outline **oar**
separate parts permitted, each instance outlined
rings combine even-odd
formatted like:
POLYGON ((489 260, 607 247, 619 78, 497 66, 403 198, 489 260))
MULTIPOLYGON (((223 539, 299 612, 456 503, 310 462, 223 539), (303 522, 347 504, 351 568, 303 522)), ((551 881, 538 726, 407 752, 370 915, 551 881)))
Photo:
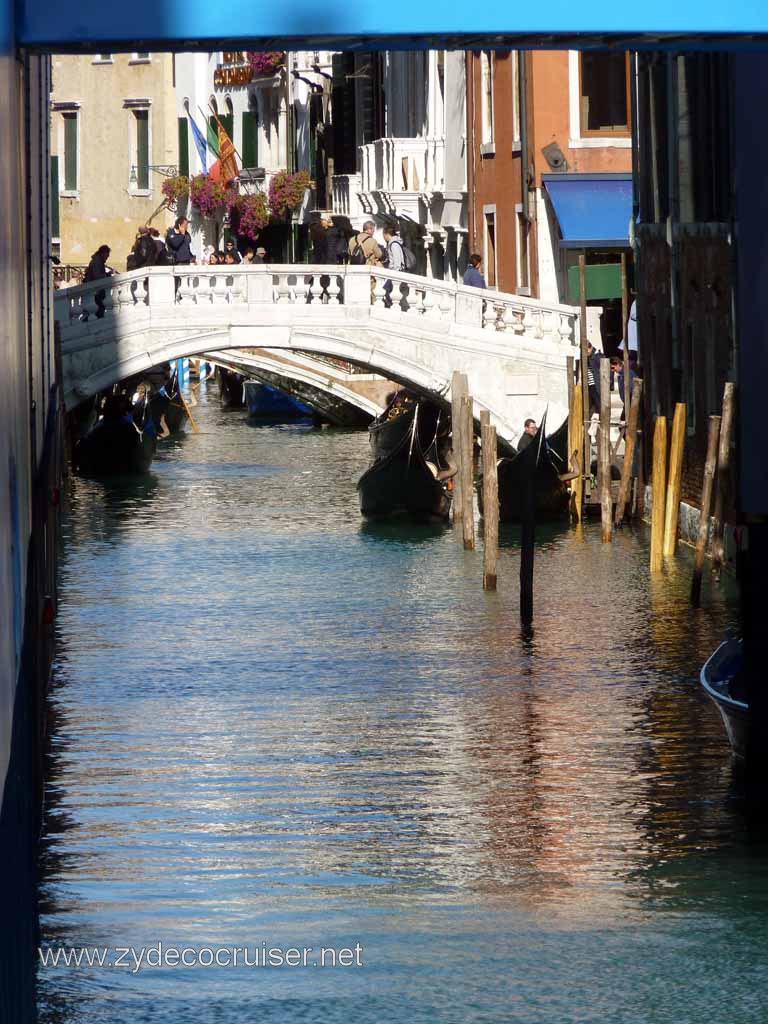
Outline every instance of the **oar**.
POLYGON ((188 404, 180 387, 178 389, 178 394, 181 400, 193 429, 193 433, 199 433, 200 431, 193 417, 188 404))

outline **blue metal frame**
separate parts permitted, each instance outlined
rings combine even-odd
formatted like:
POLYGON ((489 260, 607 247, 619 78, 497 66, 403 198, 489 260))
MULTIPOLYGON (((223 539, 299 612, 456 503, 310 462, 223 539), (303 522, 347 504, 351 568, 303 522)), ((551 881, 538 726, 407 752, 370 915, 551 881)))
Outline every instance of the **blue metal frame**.
MULTIPOLYGON (((681 46, 680 36, 696 35, 700 46, 743 34, 768 34, 768 3, 764 0, 738 0, 737 4, 714 0, 646 0, 641 4, 617 3, 613 0, 551 0, 544 4, 525 4, 499 0, 473 5, 463 0, 390 0, 385 4, 364 4, 357 0, 337 0, 333 5, 304 0, 279 5, 267 0, 134 0, 130 3, 106 5, 102 0, 74 0, 70 3, 53 3, 49 0, 17 0, 16 38, 19 44, 51 49, 92 48, 109 44, 113 50, 135 49, 137 44, 163 44, 163 49, 214 48, 213 43, 243 41, 313 47, 332 39, 335 46, 358 48, 375 45, 407 49, 422 48, 438 43, 458 47, 495 45, 495 37, 504 37, 508 45, 557 47, 567 45, 586 47, 612 42, 624 49, 642 46, 681 46), (658 38, 670 34, 678 39, 658 38)), ((734 46, 751 42, 746 39, 733 39, 734 46)))

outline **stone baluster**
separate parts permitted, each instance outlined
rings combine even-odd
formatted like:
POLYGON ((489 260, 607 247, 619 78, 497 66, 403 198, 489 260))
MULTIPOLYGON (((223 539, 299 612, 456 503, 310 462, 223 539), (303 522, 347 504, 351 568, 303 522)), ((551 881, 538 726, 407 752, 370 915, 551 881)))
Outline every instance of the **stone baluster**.
POLYGON ((308 303, 322 304, 323 290, 320 281, 320 275, 307 275, 304 277, 306 301, 308 303))
POLYGON ((502 314, 502 328, 505 332, 507 331, 514 332, 519 319, 513 306, 511 303, 505 303, 502 314))
POLYGON ((224 273, 218 273, 211 278, 211 286, 212 302, 217 305, 226 304, 228 296, 227 275, 224 273))
POLYGON ((523 319, 523 333, 529 334, 533 334, 534 322, 532 311, 530 306, 524 306, 523 319))
POLYGON ((179 284, 176 293, 178 302, 190 305, 194 303, 196 296, 192 277, 188 271, 184 271, 177 277, 179 284))
POLYGON ((116 296, 117 286, 110 284, 105 289, 105 295, 103 305, 105 315, 111 315, 113 312, 116 304, 117 298, 116 296))
POLYGON ((195 299, 198 305, 208 306, 213 302, 212 281, 212 276, 207 273, 201 273, 197 279, 197 286, 195 289, 195 299))
POLYGON ((428 286, 424 289, 421 307, 422 312, 425 316, 430 317, 434 315, 435 307, 435 299, 433 291, 431 287, 428 286))
POLYGON ((136 285, 134 294, 137 305, 148 305, 148 291, 146 278, 141 277, 136 279, 135 284, 136 285))
POLYGON ((280 273, 278 276, 279 280, 278 287, 278 297, 277 301, 281 303, 289 303, 291 300, 290 288, 287 274, 280 273))
POLYGON ((438 300, 439 312, 441 319, 450 319, 453 305, 453 293, 445 289, 441 289, 438 294, 438 300))
POLYGON ((328 299, 330 304, 342 304, 342 292, 340 284, 340 279, 338 275, 331 275, 330 282, 327 290, 328 292, 328 299))
POLYGON ((386 307, 387 290, 385 288, 385 280, 378 275, 374 274, 372 278, 373 284, 373 297, 375 309, 381 309, 386 307))
POLYGON ((561 313, 559 316, 559 327, 558 325, 559 340, 564 344, 568 344, 572 343, 574 336, 574 326, 575 320, 571 314, 565 314, 561 313))
POLYGON ((534 337, 537 339, 543 339, 544 335, 544 314, 542 310, 536 309, 533 314, 534 337))

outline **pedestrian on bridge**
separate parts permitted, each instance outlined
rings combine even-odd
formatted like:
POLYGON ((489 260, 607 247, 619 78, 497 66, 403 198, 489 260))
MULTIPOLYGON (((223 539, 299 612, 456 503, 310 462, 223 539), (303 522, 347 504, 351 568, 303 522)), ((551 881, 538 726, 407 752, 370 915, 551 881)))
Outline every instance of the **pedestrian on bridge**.
POLYGON ((348 243, 349 262, 354 265, 381 266, 383 262, 383 251, 373 236, 375 229, 375 223, 369 220, 364 223, 362 232, 354 236, 348 243))
POLYGON ((193 259, 191 248, 191 237, 188 230, 189 224, 187 217, 181 216, 176 219, 174 226, 168 233, 166 241, 175 264, 188 265, 192 263, 193 259))
MULTIPOLYGON (((111 252, 109 245, 103 244, 93 253, 82 282, 86 284, 112 276, 113 270, 106 264, 111 252)), ((97 308, 96 317, 101 318, 105 315, 104 300, 106 296, 106 290, 102 289, 95 293, 94 298, 97 308)))
POLYGON ((486 280, 481 272, 482 258, 479 254, 475 253, 470 256, 469 265, 466 269, 463 278, 463 284, 472 287, 486 289, 486 280))

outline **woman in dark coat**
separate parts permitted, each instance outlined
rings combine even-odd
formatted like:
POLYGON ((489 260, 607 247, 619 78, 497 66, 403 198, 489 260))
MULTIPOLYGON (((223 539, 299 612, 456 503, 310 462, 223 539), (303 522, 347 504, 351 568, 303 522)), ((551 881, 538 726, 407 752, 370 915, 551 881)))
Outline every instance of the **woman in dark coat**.
MULTIPOLYGON (((112 273, 106 262, 110 255, 111 251, 110 247, 106 245, 101 245, 92 256, 84 277, 85 284, 110 277, 112 273)), ((104 316, 104 300, 106 296, 106 290, 101 290, 95 293, 94 298, 97 308, 96 317, 100 318, 104 316)))

